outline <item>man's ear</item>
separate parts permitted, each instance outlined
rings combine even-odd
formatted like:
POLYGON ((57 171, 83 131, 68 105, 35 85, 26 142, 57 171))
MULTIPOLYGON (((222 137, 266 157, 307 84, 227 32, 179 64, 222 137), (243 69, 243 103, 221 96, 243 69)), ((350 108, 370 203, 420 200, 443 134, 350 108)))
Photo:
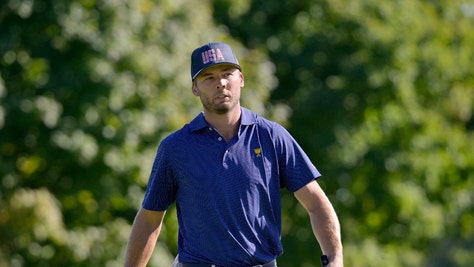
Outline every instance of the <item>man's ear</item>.
POLYGON ((241 87, 244 87, 245 81, 244 76, 242 72, 240 72, 241 83, 241 87))
POLYGON ((195 96, 199 96, 199 91, 197 86, 195 82, 193 80, 192 85, 192 92, 195 96))

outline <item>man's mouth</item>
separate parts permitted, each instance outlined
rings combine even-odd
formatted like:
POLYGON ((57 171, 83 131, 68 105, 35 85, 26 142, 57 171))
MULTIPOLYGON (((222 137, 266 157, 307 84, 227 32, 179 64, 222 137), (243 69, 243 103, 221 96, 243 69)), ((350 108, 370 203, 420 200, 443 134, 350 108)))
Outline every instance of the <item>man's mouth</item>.
POLYGON ((231 97, 229 97, 229 96, 224 94, 219 94, 221 95, 217 95, 215 98, 215 99, 220 100, 225 100, 231 97))

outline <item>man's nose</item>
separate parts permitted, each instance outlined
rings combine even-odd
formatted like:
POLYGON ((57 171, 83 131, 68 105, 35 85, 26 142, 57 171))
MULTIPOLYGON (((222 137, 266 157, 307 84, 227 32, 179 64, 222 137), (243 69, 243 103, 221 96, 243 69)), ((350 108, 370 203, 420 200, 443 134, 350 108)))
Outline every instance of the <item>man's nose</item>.
POLYGON ((218 89, 225 88, 226 88, 227 84, 227 80, 223 78, 219 78, 218 80, 217 87, 218 89))

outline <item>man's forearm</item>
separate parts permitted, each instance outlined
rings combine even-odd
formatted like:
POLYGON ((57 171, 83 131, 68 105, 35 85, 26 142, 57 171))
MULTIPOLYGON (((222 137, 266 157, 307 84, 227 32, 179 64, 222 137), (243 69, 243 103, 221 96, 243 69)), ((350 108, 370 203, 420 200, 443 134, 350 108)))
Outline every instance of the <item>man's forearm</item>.
POLYGON ((152 254, 162 226, 162 216, 156 220, 157 218, 150 220, 150 211, 140 210, 137 215, 133 224, 127 247, 124 267, 145 267, 149 260, 152 254))
POLYGON ((136 233, 132 230, 132 234, 129 239, 127 246, 126 256, 125 261, 125 267, 145 267, 149 260, 153 252, 155 245, 155 239, 152 235, 147 238, 136 233))
POLYGON ((331 204, 327 198, 321 200, 320 205, 310 212, 310 218, 313 231, 324 254, 328 257, 329 263, 327 266, 336 267, 343 267, 343 251, 341 239, 339 220, 331 204))
POLYGON ((295 195, 300 202, 307 211, 310 217, 311 225, 315 236, 319 243, 323 253, 327 255, 329 262, 328 267, 343 267, 343 250, 342 246, 339 221, 332 205, 326 195, 320 187, 318 183, 314 180, 295 192, 295 195))

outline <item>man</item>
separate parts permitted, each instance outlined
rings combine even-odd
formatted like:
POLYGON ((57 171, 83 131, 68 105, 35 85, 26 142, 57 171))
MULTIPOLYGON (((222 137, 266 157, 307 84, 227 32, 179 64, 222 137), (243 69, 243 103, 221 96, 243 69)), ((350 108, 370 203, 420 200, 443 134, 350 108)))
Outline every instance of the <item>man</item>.
POLYGON ((125 267, 145 266, 150 258, 161 229, 166 210, 172 203, 176 203, 179 228, 178 244, 179 255, 174 266, 187 267, 217 266, 232 267, 246 267, 255 266, 276 267, 276 259, 283 251, 281 243, 281 221, 280 188, 284 187, 292 192, 309 214, 313 231, 331 267, 343 267, 343 258, 339 222, 331 203, 316 181, 320 174, 293 138, 281 125, 263 118, 240 106, 240 93, 245 81, 240 66, 231 47, 224 43, 209 43, 194 50, 191 57, 192 93, 201 100, 204 111, 188 124, 162 141, 155 159, 143 203, 135 218, 127 249, 125 267))

